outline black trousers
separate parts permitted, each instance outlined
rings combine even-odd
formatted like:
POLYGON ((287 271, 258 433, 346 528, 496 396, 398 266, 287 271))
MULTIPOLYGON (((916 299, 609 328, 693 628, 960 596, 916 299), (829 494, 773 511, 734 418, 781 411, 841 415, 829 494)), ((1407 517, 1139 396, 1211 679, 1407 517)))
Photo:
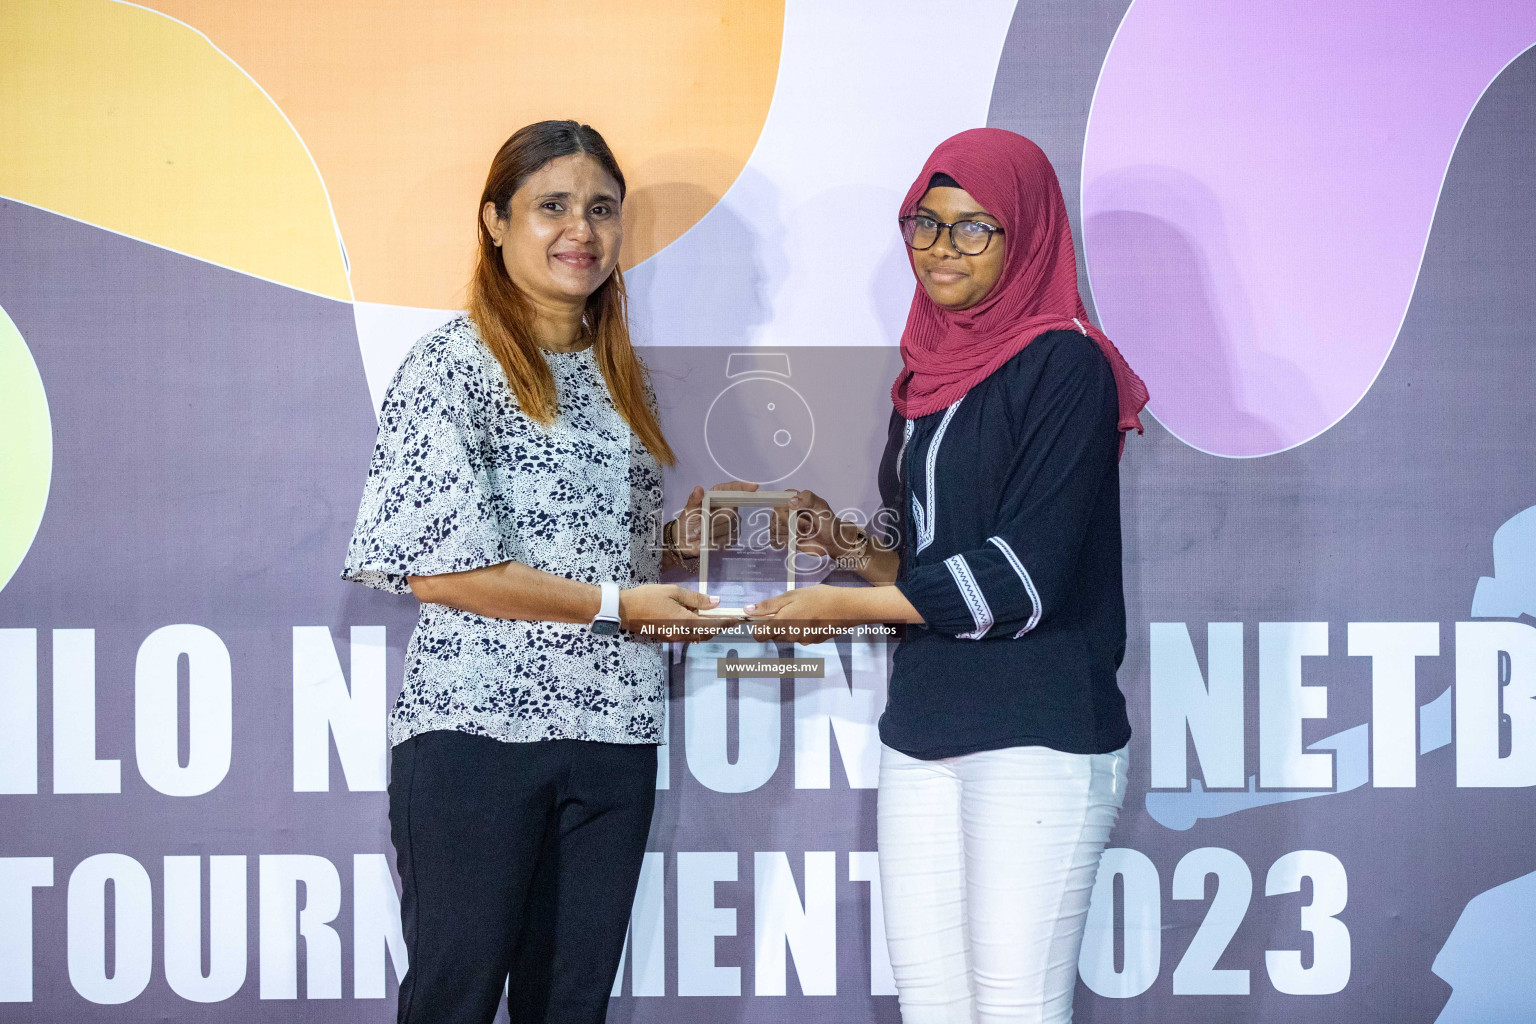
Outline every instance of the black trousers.
POLYGON ((399 992, 399 1024, 490 1024, 506 984, 511 1024, 603 1024, 622 949, 655 801, 656 747, 568 740, 512 743, 447 730, 418 735, 393 748, 389 801, 391 833, 403 886, 402 919, 409 964, 399 992))

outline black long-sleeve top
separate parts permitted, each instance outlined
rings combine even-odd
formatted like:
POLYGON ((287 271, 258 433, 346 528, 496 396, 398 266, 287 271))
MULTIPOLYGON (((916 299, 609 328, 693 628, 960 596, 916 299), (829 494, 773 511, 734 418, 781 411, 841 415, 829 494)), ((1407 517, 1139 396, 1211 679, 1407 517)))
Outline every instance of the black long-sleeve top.
POLYGON ((1092 340, 1074 331, 1051 331, 1038 337, 950 408, 909 421, 894 412, 878 477, 883 503, 900 524, 901 564, 897 585, 926 622, 910 628, 895 652, 888 704, 879 724, 882 742, 914 757, 932 759, 1021 745, 1040 745, 1071 753, 1105 753, 1124 747, 1131 730, 1115 674, 1126 648, 1119 509, 1117 391, 1109 364, 1092 340))

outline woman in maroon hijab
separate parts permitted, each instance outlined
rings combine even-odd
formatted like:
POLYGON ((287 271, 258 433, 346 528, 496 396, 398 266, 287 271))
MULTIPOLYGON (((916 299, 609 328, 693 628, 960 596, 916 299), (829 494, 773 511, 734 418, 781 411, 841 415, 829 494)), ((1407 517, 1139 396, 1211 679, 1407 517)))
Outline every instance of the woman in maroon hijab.
POLYGON ((748 607, 749 614, 813 623, 905 622, 912 624, 895 653, 888 705, 880 721, 879 848, 886 931, 905 1024, 1068 1021, 1087 907, 1100 857, 1124 797, 1130 727, 1116 677, 1125 642, 1117 463, 1125 432, 1139 427, 1147 390, 1105 335, 1090 322, 1078 292, 1074 248, 1059 184, 1043 151, 1022 136, 994 128, 963 132, 937 147, 904 200, 899 223, 918 284, 901 341, 904 368, 891 388, 894 408, 879 479, 883 501, 900 525, 894 537, 878 538, 834 517, 821 497, 801 490, 793 505, 801 546, 854 564, 873 587, 809 586, 748 607))

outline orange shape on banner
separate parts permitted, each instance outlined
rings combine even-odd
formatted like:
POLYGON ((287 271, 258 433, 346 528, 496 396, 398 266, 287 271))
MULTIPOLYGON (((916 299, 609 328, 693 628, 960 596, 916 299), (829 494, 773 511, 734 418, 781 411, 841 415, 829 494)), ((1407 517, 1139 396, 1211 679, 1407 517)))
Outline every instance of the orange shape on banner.
POLYGON ((473 255, 476 204, 494 150, 518 126, 548 118, 572 118, 592 124, 608 139, 629 179, 623 265, 631 267, 675 239, 709 210, 740 173, 759 136, 774 91, 783 31, 783 0, 654 0, 645 4, 600 0, 590 2, 459 0, 417 5, 377 0, 230 2, 226 0, 150 0, 153 6, 201 31, 264 86, 294 125, 320 167, 350 259, 353 293, 359 301, 439 308, 459 308, 473 255))

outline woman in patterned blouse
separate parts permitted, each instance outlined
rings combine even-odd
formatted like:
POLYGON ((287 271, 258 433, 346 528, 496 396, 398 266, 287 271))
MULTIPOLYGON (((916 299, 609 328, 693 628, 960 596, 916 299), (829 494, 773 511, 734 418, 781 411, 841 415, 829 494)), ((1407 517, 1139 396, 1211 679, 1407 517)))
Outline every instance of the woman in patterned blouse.
POLYGON ((402 916, 410 965, 399 994, 399 1022, 490 1022, 504 989, 512 1022, 602 1022, 621 952, 650 822, 666 697, 663 651, 621 627, 644 621, 731 624, 697 615, 715 602, 689 589, 657 583, 662 568, 699 550, 701 488, 656 544, 662 489, 660 465, 674 460, 658 424, 646 373, 631 346, 619 260, 624 177, 600 134, 576 122, 551 120, 520 129, 495 155, 483 194, 470 310, 416 342, 388 389, 344 578, 420 599, 420 617, 407 649, 403 691, 391 714, 390 821, 403 888, 402 916))

